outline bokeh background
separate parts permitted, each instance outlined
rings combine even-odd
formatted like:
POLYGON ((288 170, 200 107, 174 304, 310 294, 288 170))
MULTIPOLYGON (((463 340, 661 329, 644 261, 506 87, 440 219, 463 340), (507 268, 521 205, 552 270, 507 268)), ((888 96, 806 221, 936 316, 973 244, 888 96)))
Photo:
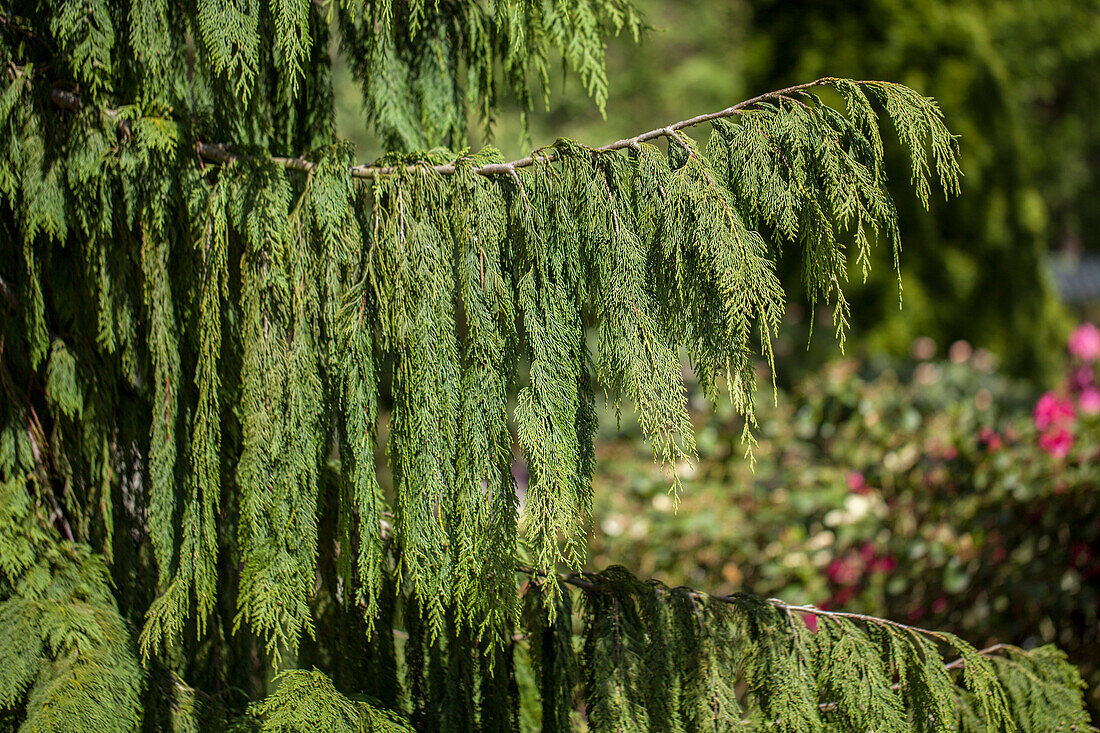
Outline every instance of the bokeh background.
MULTIPOLYGON (((784 274, 790 300, 774 375, 761 370, 762 395, 769 395, 773 376, 779 389, 777 402, 763 407, 754 464, 744 457, 740 424, 727 409, 693 399, 700 460, 679 467, 684 490, 671 496, 669 477, 652 460, 626 413, 620 422, 608 411, 602 431, 590 565, 623 564, 638 573, 723 594, 737 590, 872 614, 957 632, 975 645, 1058 643, 1086 673, 1094 716, 1100 710, 1100 332, 1089 324, 1100 318, 1100 3, 1095 0, 714 0, 703 2, 640 0, 652 30, 638 42, 625 38, 608 46, 610 97, 603 117, 573 77, 555 76, 549 105, 526 114, 515 108, 493 123, 490 142, 514 158, 561 135, 594 145, 726 106, 760 92, 828 75, 901 81, 937 99, 960 142, 964 175, 962 197, 924 209, 899 185, 897 197, 903 227, 902 298, 885 248, 866 283, 853 271, 850 287, 853 331, 843 356, 830 336, 831 313, 809 313, 793 265, 784 274)), ((356 85, 340 70, 338 133, 356 141, 364 160, 379 153, 366 131, 356 85)), ((903 184, 908 170, 897 155, 890 175, 903 184)))

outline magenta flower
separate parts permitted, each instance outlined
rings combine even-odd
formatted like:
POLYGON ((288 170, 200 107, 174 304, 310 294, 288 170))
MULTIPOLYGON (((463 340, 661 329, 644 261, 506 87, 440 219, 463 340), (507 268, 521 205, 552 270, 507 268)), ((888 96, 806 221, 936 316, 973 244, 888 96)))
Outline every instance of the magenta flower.
POLYGON ((851 585, 855 583, 859 580, 861 573, 860 568, 848 558, 838 559, 833 560, 828 566, 826 570, 827 577, 833 582, 839 585, 851 585))
POLYGON ((1068 341, 1068 347, 1071 354, 1087 362, 1091 362, 1100 357, 1100 330, 1094 324, 1087 322, 1078 326, 1071 334, 1068 341))
POLYGON ((1003 444, 1001 437, 996 431, 989 427, 983 427, 979 432, 979 439, 987 448, 988 452, 995 452, 1001 448, 1003 444))
POLYGON ((1047 392, 1041 396, 1037 402, 1033 411, 1033 418, 1037 429, 1044 430, 1053 425, 1073 420, 1075 416, 1075 410, 1072 402, 1051 392, 1047 392))
POLYGON ((1071 372, 1069 379, 1069 387, 1072 393, 1076 394, 1087 388, 1095 385, 1095 373, 1093 367, 1085 365, 1080 365, 1071 372))
POLYGON ((1090 386, 1082 390, 1078 399, 1078 406, 1082 413, 1088 415, 1093 415, 1100 414, 1100 389, 1090 386))
POLYGON ((1065 457, 1069 452, 1072 447, 1074 441, 1074 437, 1071 431, 1065 425, 1059 425, 1044 433, 1039 437, 1039 446, 1050 455, 1060 459, 1065 457))
POLYGON ((868 493, 869 489, 866 484, 865 477, 861 472, 852 470, 848 472, 846 476, 846 480, 849 491, 856 494, 864 495, 868 493))
POLYGON ((871 569, 886 573, 892 573, 897 567, 897 561, 895 557, 891 555, 876 559, 871 569))

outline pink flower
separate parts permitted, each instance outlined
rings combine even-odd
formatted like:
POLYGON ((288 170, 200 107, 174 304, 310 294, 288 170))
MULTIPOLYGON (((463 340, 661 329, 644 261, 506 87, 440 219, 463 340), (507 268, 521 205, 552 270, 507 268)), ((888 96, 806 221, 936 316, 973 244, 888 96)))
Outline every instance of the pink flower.
POLYGON ((856 471, 849 471, 846 476, 847 485, 850 492, 862 495, 869 493, 869 488, 867 487, 864 475, 860 472, 856 471))
POLYGON ((984 427, 979 432, 979 439, 987 448, 988 452, 995 452, 1001 448, 1003 444, 1000 435, 994 430, 988 427, 984 427))
POLYGON ((1056 458, 1064 458, 1068 453, 1072 446, 1075 438, 1068 428, 1063 425, 1059 425, 1042 434, 1039 439, 1039 446, 1050 455, 1056 458))
POLYGON ((1075 394, 1095 384, 1095 373, 1093 367, 1085 365, 1081 365, 1074 369, 1069 378, 1069 388, 1075 394))
POLYGON ((1071 354, 1087 362, 1095 361, 1100 355, 1100 329, 1091 323, 1087 322, 1078 326, 1071 334, 1068 341, 1068 347, 1071 354))
POLYGON ((892 573, 897 567, 897 561, 895 557, 891 556, 887 556, 882 558, 877 559, 872 566, 872 570, 887 573, 892 573))
POLYGON ((844 559, 835 559, 829 564, 826 570, 827 577, 833 582, 839 585, 850 585, 856 583, 859 579, 861 574, 860 569, 856 564, 846 558, 844 559))
POLYGON ((1037 429, 1044 430, 1053 425, 1073 420, 1075 412, 1072 402, 1067 399, 1058 396, 1052 392, 1045 392, 1037 402, 1033 411, 1033 418, 1037 429))
POLYGON ((1083 389, 1078 399, 1078 406, 1083 414, 1090 415, 1100 414, 1100 389, 1091 386, 1083 389))
POLYGON ((848 603, 855 595, 857 591, 856 586, 848 586, 839 589, 828 601, 829 607, 841 607, 848 603))

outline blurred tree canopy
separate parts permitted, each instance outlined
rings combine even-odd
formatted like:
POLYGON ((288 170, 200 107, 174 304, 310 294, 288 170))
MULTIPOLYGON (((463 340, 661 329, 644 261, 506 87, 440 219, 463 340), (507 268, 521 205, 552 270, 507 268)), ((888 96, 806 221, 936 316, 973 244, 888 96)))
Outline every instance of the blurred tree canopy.
MULTIPOLYGON (((615 81, 604 121, 574 79, 559 79, 566 92, 530 120, 530 138, 538 144, 559 135, 595 142, 614 139, 636 128, 695 113, 700 108, 720 109, 749 94, 807 78, 830 75, 900 80, 937 99, 960 135, 966 194, 927 213, 909 201, 899 203, 905 247, 902 259, 904 310, 899 310, 897 285, 888 266, 878 266, 865 286, 853 272, 852 303, 858 314, 852 346, 858 350, 903 353, 916 335, 930 335, 942 345, 963 338, 998 353, 1011 373, 1051 377, 1068 324, 1044 265, 1044 254, 1055 249, 1100 249, 1100 211, 1095 171, 1100 165, 1100 125, 1094 124, 1100 103, 1100 1, 984 0, 962 3, 945 0, 723 0, 707 3, 641 1, 652 29, 637 46, 625 39, 609 48, 609 78, 615 81)), ((524 148, 515 114, 498 122, 496 143, 508 153, 524 148)), ((900 183, 908 174, 899 158, 891 173, 900 183)))

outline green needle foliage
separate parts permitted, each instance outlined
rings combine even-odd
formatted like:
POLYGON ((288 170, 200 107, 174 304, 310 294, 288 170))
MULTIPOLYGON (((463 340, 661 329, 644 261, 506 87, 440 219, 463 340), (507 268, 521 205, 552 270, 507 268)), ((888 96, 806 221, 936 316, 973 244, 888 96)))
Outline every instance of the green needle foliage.
POLYGON ((956 143, 933 101, 899 84, 826 78, 594 149, 562 139, 517 162, 460 149, 472 107, 488 122, 502 92, 529 103, 528 76, 545 79, 549 48, 557 49, 602 104, 604 35, 642 26, 631 7, 614 0, 537 3, 247 3, 69 0, 44 6, 16 2, 0 21, 6 87, 0 96, 0 289, 4 317, 0 337, 0 707, 19 730, 248 729, 272 730, 517 730, 525 697, 519 679, 535 680, 544 730, 568 730, 579 693, 594 731, 750 726, 787 730, 946 730, 960 721, 1007 731, 1017 722, 1081 721, 1077 674, 1054 652, 1010 651, 994 663, 958 640, 873 619, 827 615, 814 635, 783 605, 749 598, 709 601, 695 592, 642 584, 618 569, 584 580, 582 654, 573 650, 573 602, 555 572, 584 564, 599 390, 617 407, 634 406, 656 459, 671 469, 695 456, 680 354, 687 354, 708 398, 730 397, 753 437, 756 361, 767 358, 785 306, 774 265, 783 245, 800 250, 809 299, 831 309, 841 340, 850 317, 843 292, 851 259, 865 271, 872 245, 899 247, 897 220, 884 173, 880 114, 911 153, 912 185, 926 204, 934 186, 957 192, 956 143), (364 85, 368 118, 391 152, 374 166, 353 165, 349 146, 332 140, 329 30, 364 85), (521 562, 532 579, 524 601, 515 574, 521 562), (528 474, 516 481, 516 443, 528 474), (948 647, 963 661, 944 667, 948 647))
MULTIPOLYGON (((1084 731, 1092 729, 1081 707, 1084 683, 1059 652, 1047 646, 1030 651, 1001 645, 980 651, 954 636, 866 616, 797 607, 744 594, 715 598, 689 588, 668 588, 655 581, 641 582, 620 567, 564 579, 582 589, 585 650, 580 665, 589 724, 593 730, 693 730, 864 731, 1084 731), (813 611, 813 632, 803 617, 813 611)), ((571 657, 562 656, 561 664, 577 665, 571 657)), ((542 692, 545 707, 552 692, 542 692)))
POLYGON ((264 700, 250 707, 251 716, 261 721, 259 729, 262 733, 306 733, 310 731, 331 731, 335 733, 409 733, 413 730, 398 717, 365 700, 352 700, 337 691, 328 677, 317 671, 292 670, 280 674, 276 681, 278 685, 277 690, 264 700))

